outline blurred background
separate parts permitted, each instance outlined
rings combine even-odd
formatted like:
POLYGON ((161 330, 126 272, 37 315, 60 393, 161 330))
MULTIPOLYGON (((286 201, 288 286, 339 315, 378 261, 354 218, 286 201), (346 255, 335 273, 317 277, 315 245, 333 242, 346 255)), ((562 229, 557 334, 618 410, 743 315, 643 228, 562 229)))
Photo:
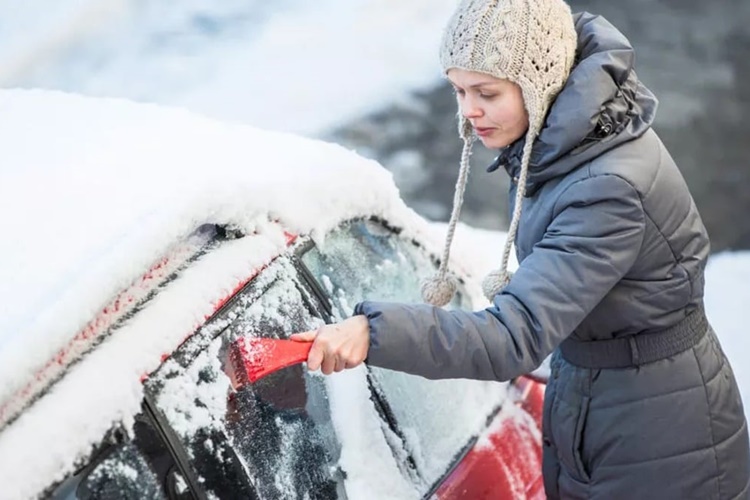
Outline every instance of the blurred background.
MULTIPOLYGON (((180 106, 219 118, 336 141, 378 161, 391 170, 406 202, 427 218, 444 221, 449 216, 460 151, 455 122, 456 107, 452 93, 442 79, 437 57, 441 30, 457 0, 183 0, 0 0, 0 87, 36 87, 180 106)), ((634 0, 611 2, 601 1, 570 1, 573 11, 585 10, 604 15, 629 38, 637 50, 636 68, 641 79, 661 99, 655 127, 686 177, 711 236, 714 251, 750 249, 750 3, 746 0, 634 0)), ((485 170, 496 154, 477 145, 462 220, 479 228, 507 229, 507 179, 503 169, 489 175, 485 170)))

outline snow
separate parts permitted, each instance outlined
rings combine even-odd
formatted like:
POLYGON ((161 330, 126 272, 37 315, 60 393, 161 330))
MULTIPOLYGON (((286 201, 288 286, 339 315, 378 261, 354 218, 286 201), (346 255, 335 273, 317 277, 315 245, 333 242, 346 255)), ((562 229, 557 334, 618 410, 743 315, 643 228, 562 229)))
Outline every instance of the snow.
MULTIPOLYGON (((224 415, 227 411, 226 395, 228 382, 219 362, 219 350, 222 344, 216 340, 205 351, 201 352, 182 377, 164 378, 164 389, 159 392, 159 405, 166 415, 174 431, 181 436, 193 436, 201 429, 211 429, 217 427, 216 415, 224 415), (200 379, 201 371, 210 368, 213 375, 222 379, 222 383, 203 383, 200 379), (201 400, 202 405, 190 405, 185 409, 185 402, 201 400)), ((163 369, 167 374, 170 369, 170 364, 176 364, 174 360, 168 360, 163 369)), ((212 446, 211 440, 207 440, 205 444, 210 450, 212 446)))
POLYGON ((731 364, 739 385, 744 405, 750 404, 750 365, 747 361, 750 354, 750 337, 746 314, 750 301, 750 251, 740 251, 736 252, 723 252, 712 256, 709 260, 706 272, 705 301, 707 317, 718 336, 723 349, 731 364))
MULTIPOLYGON (((286 248, 282 229, 268 220, 278 218, 293 232, 320 234, 343 218, 375 212, 440 246, 444 225, 429 227, 402 204, 387 172, 339 147, 208 119, 182 110, 42 92, 0 91, 0 251, 0 402, 7 397, 97 313, 117 291, 131 284, 178 240, 204 222, 231 223, 260 236, 226 244, 195 265, 101 345, 0 436, 0 477, 4 498, 28 498, 72 469, 72 457, 85 453, 116 422, 129 423, 142 401, 141 375, 157 367, 163 353, 172 351, 247 274, 286 248)), ((62 0, 45 3, 42 16, 37 2, 0 1, 0 84, 62 89, 97 96, 115 96, 188 108, 217 118, 286 131, 319 135, 385 103, 406 98, 411 90, 433 86, 438 79, 437 38, 456 0, 323 0, 312 3, 303 0, 206 2, 202 0, 136 2, 128 0, 62 0)), ((363 368, 325 378, 335 426, 343 446, 339 464, 346 472, 349 498, 418 498, 414 477, 406 477, 391 456, 400 440, 385 434, 368 394, 363 368)), ((712 255, 706 282, 706 310, 737 375, 745 402, 750 399, 750 369, 745 362, 750 349, 742 314, 750 300, 750 251, 712 255)), ((452 254, 456 264, 477 277, 498 266, 504 234, 459 226, 452 254)), ((409 441, 421 462, 432 459, 412 427, 409 441)))
POLYGON ((321 0, 313 3, 302 0, 232 0, 212 3, 201 0, 182 1, 179 6, 168 0, 141 2, 122 0, 59 0, 52 11, 40 19, 34 2, 14 2, 10 7, 14 24, 0 25, 0 39, 14 41, 0 48, 0 85, 56 89, 98 96, 111 96, 185 107, 226 120, 238 121, 266 128, 317 135, 389 102, 407 97, 410 91, 434 86, 440 75, 438 48, 442 29, 455 6, 455 0, 346 0, 321 0))
MULTIPOLYGON (((322 232, 344 218, 376 213, 398 222, 421 220, 402 204, 389 174, 380 166, 338 146, 278 133, 265 132, 241 125, 225 124, 183 111, 116 100, 92 99, 52 92, 4 90, 0 92, 0 160, 2 167, 0 230, 11 237, 0 242, 3 265, 0 271, 0 332, 0 379, 11 381, 0 388, 0 401, 15 387, 13 373, 25 373, 58 350, 64 333, 78 331, 116 292, 130 284, 163 255, 168 246, 186 236, 201 223, 230 223, 251 233, 269 226, 269 219, 280 219, 288 230, 302 234, 322 232), (37 345, 32 357, 18 357, 18 347, 30 342, 37 345)), ((284 238, 276 238, 276 251, 284 246, 284 238)))
POLYGON ((13 237, 0 239, 0 333, 0 402, 12 394, 121 290, 135 281, 176 242, 204 223, 231 224, 254 236, 228 242, 198 261, 145 308, 96 349, 0 435, 0 463, 4 494, 9 498, 31 498, 53 478, 61 478, 71 470, 73 457, 84 455, 114 422, 129 423, 139 410, 142 393, 140 377, 157 367, 163 353, 171 352, 212 313, 216 305, 237 287, 251 270, 261 267, 286 247, 284 229, 300 234, 321 234, 343 219, 375 214, 406 228, 406 233, 429 242, 429 225, 403 204, 390 175, 382 167, 336 145, 286 134, 258 130, 244 125, 222 123, 181 110, 110 99, 97 99, 46 91, 0 90, 0 201, 0 232, 13 237))
POLYGON ((415 486, 404 479, 395 461, 387 459, 392 456, 387 443, 379 437, 383 435, 380 429, 382 424, 374 411, 367 384, 366 373, 363 367, 357 368, 327 377, 326 383, 330 390, 331 415, 343 446, 339 462, 348 475, 347 482, 347 495, 352 499, 382 498, 397 499, 414 499, 419 497, 415 486), (371 477, 382 478, 376 482, 367 480, 371 477))

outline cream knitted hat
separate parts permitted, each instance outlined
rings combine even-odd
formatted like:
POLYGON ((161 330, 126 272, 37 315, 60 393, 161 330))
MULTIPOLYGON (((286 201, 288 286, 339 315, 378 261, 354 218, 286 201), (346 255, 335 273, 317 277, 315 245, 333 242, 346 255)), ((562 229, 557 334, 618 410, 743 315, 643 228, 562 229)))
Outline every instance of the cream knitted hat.
MULTIPOLYGON (((482 285, 485 296, 491 301, 510 280, 507 268, 511 248, 514 242, 526 189, 526 181, 533 144, 540 132, 551 103, 565 84, 574 61, 577 37, 570 8, 563 0, 461 0, 444 32, 440 53, 440 59, 444 72, 454 68, 483 73, 498 78, 510 80, 520 86, 529 118, 529 127, 526 133, 513 213, 500 269, 489 273, 482 285)), ((471 148, 475 138, 471 125, 458 110, 459 132, 464 142, 459 173, 444 251, 437 275, 422 284, 422 294, 425 301, 441 307, 451 301, 456 288, 455 278, 446 272, 450 249, 461 206, 468 172, 471 148)))

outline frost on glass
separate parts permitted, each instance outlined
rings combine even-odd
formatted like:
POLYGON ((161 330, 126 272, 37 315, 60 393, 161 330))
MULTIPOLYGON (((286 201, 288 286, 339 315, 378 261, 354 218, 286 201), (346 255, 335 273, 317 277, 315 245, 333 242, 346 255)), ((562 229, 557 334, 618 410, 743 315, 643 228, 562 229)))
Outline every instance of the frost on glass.
POLYGON ((161 499, 165 498, 161 490, 159 481, 137 448, 131 443, 127 443, 115 449, 112 453, 99 463, 78 487, 76 493, 76 498, 114 498, 126 500, 132 500, 161 499))
MULTIPOLYGON (((421 280, 433 274, 436 269, 428 257, 412 242, 402 238, 378 222, 370 221, 361 221, 347 224, 327 235, 321 247, 314 247, 301 258, 332 299, 334 314, 342 318, 350 315, 356 303, 364 299, 388 301, 422 302, 419 290, 421 280)), ((453 302, 453 306, 459 305, 463 295, 459 292, 453 302)))
POLYGON ((173 361, 165 363, 158 375, 157 405, 184 447, 199 481, 209 494, 222 498, 257 495, 264 499, 317 499, 344 498, 342 475, 337 466, 340 450, 331 422, 329 404, 324 384, 320 378, 308 375, 300 364, 275 372, 253 384, 234 388, 229 377, 229 354, 232 342, 243 336, 285 337, 294 332, 317 328, 323 321, 313 315, 293 279, 293 269, 288 264, 285 272, 278 273, 278 279, 253 302, 241 298, 235 302, 236 310, 229 314, 233 319, 223 332, 184 368, 173 361))
POLYGON ((96 499, 157 499, 168 498, 172 500, 188 499, 193 497, 187 485, 180 491, 176 490, 175 483, 177 468, 172 456, 156 430, 150 418, 143 414, 138 414, 130 432, 126 432, 122 426, 117 425, 108 431, 102 441, 77 471, 66 478, 45 497, 53 500, 96 499))
MULTIPOLYGON (((437 381, 393 371, 370 367, 373 384, 384 399, 418 471, 424 491, 439 480, 486 425, 487 418, 499 408, 506 394, 504 385, 498 383, 463 380, 447 380, 437 381)), ((421 303, 420 280, 434 273, 435 267, 427 256, 412 242, 401 237, 379 223, 371 221, 357 221, 342 226, 328 235, 320 248, 314 247, 301 258, 331 299, 334 315, 340 318, 349 316, 358 301, 369 300, 421 303)), ((469 307, 458 293, 450 307, 469 307)))

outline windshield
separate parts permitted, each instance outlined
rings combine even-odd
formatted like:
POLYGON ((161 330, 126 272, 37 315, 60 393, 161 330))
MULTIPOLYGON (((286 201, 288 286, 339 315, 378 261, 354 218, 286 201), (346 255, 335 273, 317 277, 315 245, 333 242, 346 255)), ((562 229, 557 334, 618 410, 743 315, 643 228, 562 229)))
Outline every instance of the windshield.
MULTIPOLYGON (((419 476, 420 491, 426 494, 455 463, 486 425, 487 419, 499 409, 506 397, 505 385, 494 382, 467 380, 430 380, 409 374, 368 366, 371 383, 388 414, 387 420, 396 426, 419 476)), ((329 233, 321 244, 303 255, 302 260, 313 276, 332 299, 333 316, 341 318, 349 316, 357 303, 363 300, 375 300, 421 303, 420 281, 434 274, 435 266, 426 253, 414 243, 379 222, 368 220, 348 223, 329 233)), ((460 286, 458 292, 449 307, 472 307, 460 286)))

